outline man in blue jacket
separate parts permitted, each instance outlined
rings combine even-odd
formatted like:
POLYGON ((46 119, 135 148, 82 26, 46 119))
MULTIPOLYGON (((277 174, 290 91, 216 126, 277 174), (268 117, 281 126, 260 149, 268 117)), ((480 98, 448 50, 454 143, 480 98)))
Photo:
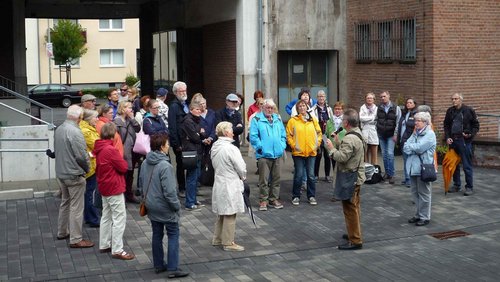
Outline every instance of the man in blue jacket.
POLYGON ((255 150, 259 174, 260 205, 259 210, 266 211, 268 205, 277 209, 283 208, 283 205, 279 202, 280 184, 280 160, 286 147, 286 132, 282 121, 278 114, 274 113, 276 106, 272 99, 265 99, 263 107, 263 111, 256 114, 252 120, 250 128, 250 141, 255 150), (268 178, 270 178, 271 183, 268 186, 268 178))

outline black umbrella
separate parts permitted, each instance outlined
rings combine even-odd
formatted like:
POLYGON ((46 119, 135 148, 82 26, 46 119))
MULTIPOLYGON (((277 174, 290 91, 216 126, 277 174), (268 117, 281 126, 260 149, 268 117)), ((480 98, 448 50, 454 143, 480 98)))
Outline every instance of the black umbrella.
POLYGON ((246 181, 244 181, 244 189, 243 196, 245 205, 252 220, 256 228, 256 223, 252 208, 250 201, 250 187, 246 181))

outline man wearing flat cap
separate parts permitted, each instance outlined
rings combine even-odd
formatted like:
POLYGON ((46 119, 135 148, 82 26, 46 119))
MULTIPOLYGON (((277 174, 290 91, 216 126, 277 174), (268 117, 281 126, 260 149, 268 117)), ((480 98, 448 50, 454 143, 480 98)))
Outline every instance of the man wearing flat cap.
POLYGON ((163 88, 159 88, 157 91, 156 95, 156 99, 159 103, 159 109, 158 116, 162 119, 168 129, 168 111, 169 109, 165 102, 166 98, 168 94, 169 93, 167 89, 163 88))
POLYGON ((232 144, 239 148, 240 146, 240 140, 239 136, 243 133, 244 128, 243 126, 241 113, 235 109, 239 106, 239 97, 235 94, 231 93, 226 96, 226 107, 216 112, 216 124, 218 124, 222 121, 227 121, 233 123, 233 132, 234 134, 233 139, 235 140, 232 144))
POLYGON ((95 110, 96 106, 96 98, 94 95, 90 94, 84 94, 81 98, 81 107, 85 109, 94 110, 95 110))

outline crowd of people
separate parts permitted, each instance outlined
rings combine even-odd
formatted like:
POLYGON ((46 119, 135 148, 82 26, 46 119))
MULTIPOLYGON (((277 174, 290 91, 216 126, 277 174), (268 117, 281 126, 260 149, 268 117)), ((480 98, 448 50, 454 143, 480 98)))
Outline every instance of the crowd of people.
MULTIPOLYGON (((134 204, 145 203, 152 228, 153 265, 156 273, 167 271, 169 277, 183 277, 189 274, 179 268, 179 236, 180 208, 193 213, 206 206, 196 198, 202 174, 213 173, 212 210, 216 216, 212 245, 219 246, 226 251, 245 251, 244 247, 235 242, 236 215, 245 211, 243 195, 247 168, 239 149, 245 128, 240 108, 243 101, 242 95, 230 93, 226 97, 224 107, 217 111, 207 108, 207 101, 201 93, 194 94, 188 103, 187 84, 179 81, 172 86, 174 98, 170 105, 164 104, 169 91, 163 88, 158 89, 155 96, 139 95, 137 89, 123 85, 118 89, 109 89, 107 102, 96 109, 96 97, 87 93, 81 97, 81 106, 73 105, 68 108, 66 121, 55 131, 56 176, 60 185, 62 198, 60 207, 57 240, 69 239, 70 248, 89 248, 95 244, 81 237, 83 223, 95 228, 100 227, 99 248, 101 253, 109 253, 116 259, 129 260, 136 257, 123 249, 123 235, 126 225, 126 202, 134 204), (134 149, 140 135, 148 136, 149 153, 141 153, 134 149), (164 229, 167 233, 168 247, 166 261, 163 249, 164 229), (138 168, 137 190, 133 190, 134 172, 138 168), (170 161, 171 151, 175 157, 175 169, 170 161)), ((407 98, 403 110, 391 101, 389 91, 379 92, 379 105, 373 92, 367 93, 363 104, 358 111, 348 108, 339 100, 330 108, 326 92, 319 90, 315 101, 308 88, 302 88, 297 98, 285 107, 290 116, 285 126, 274 101, 257 90, 254 95, 255 102, 248 109, 248 140, 257 165, 259 200, 259 211, 266 211, 270 208, 283 209, 285 201, 280 197, 281 161, 290 150, 294 165, 293 186, 289 201, 294 206, 299 206, 303 192, 309 205, 317 206, 316 185, 320 180, 330 183, 335 181, 332 201, 342 201, 347 233, 342 236, 347 241, 337 247, 342 250, 362 249, 362 238, 360 212, 360 189, 366 178, 364 162, 378 166, 377 153, 380 145, 385 173, 383 178, 387 184, 395 184, 394 152, 397 145, 403 156, 403 171, 401 184, 408 187, 415 206, 415 214, 407 221, 418 226, 429 225, 431 216, 431 183, 420 179, 421 163, 435 163, 436 136, 429 106, 418 106, 414 98, 407 98), (324 165, 324 178, 319 177, 322 158, 324 165), (337 165, 336 177, 330 176, 337 165), (350 187, 347 191, 344 184, 350 181, 350 187)), ((455 93, 452 97, 453 105, 447 112, 444 123, 446 142, 461 156, 466 180, 464 195, 473 195, 471 155, 471 141, 480 129, 474 109, 462 104, 463 96, 455 93)), ((457 168, 454 177, 453 193, 461 190, 460 172, 457 168)))

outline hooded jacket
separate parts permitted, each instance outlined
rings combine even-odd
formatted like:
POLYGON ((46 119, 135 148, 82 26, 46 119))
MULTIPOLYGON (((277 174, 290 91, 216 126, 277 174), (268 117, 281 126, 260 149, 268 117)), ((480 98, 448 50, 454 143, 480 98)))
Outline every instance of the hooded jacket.
POLYGON ((139 178, 139 183, 138 187, 146 197, 146 205, 148 212, 148 216, 150 220, 160 222, 178 222, 180 216, 179 211, 181 206, 177 194, 177 182, 173 167, 169 161, 169 157, 163 153, 158 151, 150 151, 146 156, 146 160, 142 163, 139 178))
POLYGON ((250 136, 249 138, 252 146, 255 150, 257 159, 263 158, 274 159, 280 158, 283 154, 286 147, 286 132, 280 117, 276 114, 272 114, 272 120, 270 123, 264 113, 259 112, 252 118, 250 129, 250 136))
POLYGON ((96 172, 98 188, 102 196, 112 196, 121 194, 125 192, 125 178, 124 176, 128 169, 128 165, 119 152, 113 145, 113 140, 96 140, 93 153, 96 157, 96 172))
POLYGON ((436 146, 436 138, 435 134, 430 125, 427 125, 420 134, 417 129, 404 144, 403 152, 409 155, 406 162, 406 169, 410 176, 419 176, 421 173, 421 162, 420 157, 425 164, 430 164, 434 162, 434 154, 436 146))
MULTIPOLYGON (((84 120, 80 121, 79 126, 81 130, 85 140, 86 144, 86 148, 87 152, 91 152, 95 149, 94 148, 95 141, 99 139, 100 137, 95 127, 91 125, 90 125, 87 121, 84 120)), ((96 166, 96 161, 95 157, 90 157, 90 168, 89 172, 84 177, 88 178, 95 174, 96 166)))
POLYGON ((287 124, 286 130, 287 136, 287 141, 290 146, 292 150, 292 155, 302 157, 311 157, 316 156, 318 148, 321 143, 321 137, 322 133, 317 120, 315 117, 309 117, 307 121, 305 121, 302 115, 297 115, 289 120, 287 124))

